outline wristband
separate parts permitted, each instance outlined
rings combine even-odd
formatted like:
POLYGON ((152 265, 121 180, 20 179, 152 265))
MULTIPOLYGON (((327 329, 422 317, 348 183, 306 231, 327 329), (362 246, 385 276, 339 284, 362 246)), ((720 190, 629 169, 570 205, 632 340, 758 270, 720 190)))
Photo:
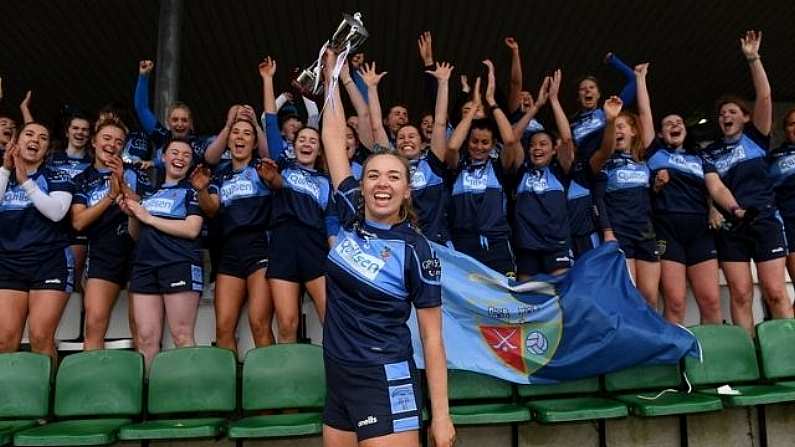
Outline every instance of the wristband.
POLYGON ((755 56, 747 58, 746 59, 749 64, 761 59, 762 58, 758 55, 756 56, 755 56))
POLYGON ((496 111, 494 110, 498 110, 501 108, 496 104, 488 107, 489 113, 492 114, 496 111))

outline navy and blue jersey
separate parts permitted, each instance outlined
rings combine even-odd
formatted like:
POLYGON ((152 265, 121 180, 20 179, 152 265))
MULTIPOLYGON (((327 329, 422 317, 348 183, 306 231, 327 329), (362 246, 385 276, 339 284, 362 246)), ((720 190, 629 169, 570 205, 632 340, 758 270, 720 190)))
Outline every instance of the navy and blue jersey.
POLYGON ((643 240, 650 238, 651 218, 650 214, 651 208, 649 190, 650 173, 646 163, 633 160, 630 154, 616 152, 607 161, 598 175, 594 185, 595 193, 599 200, 603 200, 610 226, 616 234, 635 240, 643 240))
POLYGON ((70 157, 65 150, 63 151, 54 151, 46 163, 52 167, 67 174, 71 180, 73 179, 91 165, 92 161, 88 151, 85 151, 84 157, 76 158, 70 157))
POLYGON ((412 205, 417 214, 418 224, 424 235, 432 241, 443 244, 447 242, 450 238, 447 226, 447 207, 449 195, 446 186, 447 169, 445 165, 431 150, 416 160, 410 160, 411 189, 412 205))
POLYGON ((451 233, 455 237, 485 236, 490 238, 505 239, 510 238, 510 229, 507 218, 507 198, 503 186, 503 171, 499 159, 494 157, 487 159, 484 163, 473 164, 467 159, 462 157, 460 167, 453 183, 449 212, 451 233))
POLYGON ((775 211, 773 185, 768 173, 767 152, 769 145, 769 136, 762 135, 750 122, 745 128, 738 141, 729 143, 722 141, 718 141, 709 145, 701 154, 704 161, 704 172, 717 172, 724 183, 733 194, 739 205, 744 209, 753 208, 758 209, 761 215, 770 215, 775 211))
POLYGON ((588 173, 585 166, 579 166, 575 163, 572 167, 566 187, 567 208, 568 212, 569 228, 571 236, 586 236, 590 235, 595 231, 594 212, 594 205, 590 187, 592 181, 592 177, 588 173))
POLYGON ((565 179, 562 172, 557 165, 553 165, 537 168, 525 162, 517 174, 519 180, 515 190, 514 223, 514 238, 519 248, 530 250, 539 250, 548 251, 567 248, 569 239, 569 226, 567 210, 567 199, 564 185, 565 179))
POLYGON ((122 157, 125 163, 134 163, 142 161, 147 161, 151 160, 153 152, 153 143, 145 132, 139 130, 137 131, 131 131, 126 137, 122 152, 122 157))
MULTIPOLYGON (((3 256, 21 255, 32 256, 51 252, 55 249, 60 249, 69 245, 68 224, 65 220, 54 222, 39 212, 35 207, 28 195, 17 182, 16 177, 12 172, 0 205, 0 251, 3 256)), ((61 191, 73 194, 74 190, 73 184, 67 173, 47 165, 42 164, 37 171, 29 176, 45 194, 61 191)))
POLYGON ((412 303, 417 309, 441 306, 441 266, 428 241, 406 221, 392 226, 359 221, 357 206, 362 197, 358 182, 351 176, 341 183, 335 196, 336 206, 342 226, 337 236, 336 245, 329 251, 326 276, 327 292, 327 309, 324 325, 323 345, 325 354, 338 361, 361 365, 377 365, 407 360, 412 357, 411 335, 406 322, 410 315, 412 303))
POLYGON ((769 154, 769 172, 773 185, 776 200, 776 204, 782 216, 789 218, 795 218, 795 174, 795 145, 791 144, 784 144, 769 154))
POLYGON ((273 202, 273 226, 288 222, 297 222, 320 231, 329 236, 336 234, 338 226, 336 214, 333 207, 332 188, 328 176, 320 172, 304 168, 294 163, 287 162, 285 167, 281 172, 283 185, 276 195, 273 202))
MULTIPOLYGON (((84 205, 89 208, 94 206, 104 198, 110 190, 110 179, 113 172, 109 169, 99 170, 92 165, 73 179, 75 190, 72 203, 84 205)), ((108 236, 114 236, 120 231, 126 232, 128 218, 114 202, 100 217, 86 229, 86 234, 89 240, 96 240, 108 236)), ((124 181, 136 194, 144 195, 150 191, 152 187, 147 174, 135 168, 131 165, 125 165, 123 173, 124 181)))
MULTIPOLYGON (((201 247, 199 238, 193 239, 186 239, 166 234, 155 228, 141 223, 135 254, 135 264, 156 267, 183 262, 190 262, 194 265, 202 265, 201 247)), ((196 192, 186 179, 176 184, 165 185, 144 197, 142 205, 151 215, 167 219, 183 220, 192 215, 201 215, 196 192)))
POLYGON ((703 162, 701 157, 682 148, 673 149, 664 145, 661 141, 655 140, 649 149, 652 154, 647 163, 650 173, 650 178, 654 179, 658 172, 662 170, 667 170, 670 181, 658 192, 652 192, 652 207, 655 213, 707 214, 708 210, 708 193, 704 178, 703 162))
POLYGON ((261 178, 256 169, 257 160, 253 160, 241 170, 234 170, 231 163, 226 163, 216 171, 212 190, 219 195, 221 221, 224 236, 228 236, 234 232, 265 231, 268 227, 271 211, 273 194, 269 187, 261 178))

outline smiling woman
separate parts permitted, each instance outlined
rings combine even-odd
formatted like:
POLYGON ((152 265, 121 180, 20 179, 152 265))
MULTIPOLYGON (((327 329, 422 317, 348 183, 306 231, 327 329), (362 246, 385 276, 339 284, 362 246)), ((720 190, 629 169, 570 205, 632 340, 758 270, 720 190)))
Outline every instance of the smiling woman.
POLYGON ((54 335, 65 304, 73 285, 73 260, 65 227, 60 222, 69 210, 73 189, 68 176, 44 163, 50 142, 50 131, 41 124, 30 122, 22 128, 15 143, 6 149, 0 174, 0 249, 3 254, 0 258, 0 352, 13 352, 18 349, 26 319, 30 330, 31 350, 55 357, 54 335))

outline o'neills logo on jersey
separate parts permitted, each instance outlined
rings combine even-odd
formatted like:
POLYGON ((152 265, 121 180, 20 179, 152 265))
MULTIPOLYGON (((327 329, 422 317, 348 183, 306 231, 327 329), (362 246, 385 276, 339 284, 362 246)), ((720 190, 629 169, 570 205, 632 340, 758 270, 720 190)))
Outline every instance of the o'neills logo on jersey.
POLYGON ((252 181, 245 179, 237 179, 237 180, 224 184, 221 188, 221 200, 226 201, 240 197, 248 197, 254 195, 254 185, 252 181))
POLYGON ((336 254, 358 273, 370 280, 373 281, 384 266, 385 262, 377 257, 368 254, 363 251, 357 242, 346 236, 335 248, 336 254))
POLYGON ((174 205, 174 200, 165 198, 156 197, 144 200, 143 205, 146 210, 150 212, 169 214, 171 212, 174 205))
POLYGON ((462 182, 465 189, 472 190, 481 191, 487 189, 488 180, 488 176, 482 171, 476 173, 472 173, 465 171, 461 174, 463 175, 462 182))
POLYGON ((312 181, 310 176, 306 176, 298 172, 289 172, 286 178, 288 184, 292 189, 308 193, 314 197, 318 202, 320 199, 320 187, 312 181))

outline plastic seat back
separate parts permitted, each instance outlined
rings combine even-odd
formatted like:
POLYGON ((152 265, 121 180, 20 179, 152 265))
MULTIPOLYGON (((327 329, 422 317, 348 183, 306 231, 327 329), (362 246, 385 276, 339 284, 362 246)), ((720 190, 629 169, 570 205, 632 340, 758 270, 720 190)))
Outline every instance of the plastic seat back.
POLYGON ((685 370, 688 378, 693 385, 697 386, 733 383, 758 380, 759 372, 754 344, 747 332, 739 326, 719 325, 692 326, 690 329, 697 337, 702 349, 703 363, 697 358, 685 357, 685 370))
POLYGON ((537 397, 562 395, 585 394, 599 392, 599 377, 592 377, 583 379, 552 384, 539 384, 521 385, 517 387, 518 393, 521 397, 537 397))
POLYGON ((51 358, 45 355, 25 352, 0 354, 0 418, 34 418, 47 416, 49 409, 51 366, 51 358))
POLYGON ((159 353, 152 362, 149 378, 148 401, 148 412, 152 414, 162 414, 188 412, 233 411, 236 407, 236 361, 234 352, 224 349, 205 346, 173 349, 159 353))
POLYGON ((490 376, 473 372, 461 370, 448 370, 448 396, 450 400, 474 400, 505 399, 512 397, 512 383, 490 376))
POLYGON ((143 359, 137 352, 113 350, 101 350, 74 354, 65 357, 57 372, 55 400, 55 414, 60 417, 79 416, 123 416, 140 414, 142 409, 143 359))
POLYGON ((768 379, 778 379, 795 377, 795 331, 795 320, 772 320, 761 323, 756 327, 757 341, 761 349, 761 364, 763 376, 768 379))
POLYGON ((643 365, 632 367, 619 371, 605 375, 604 380, 605 390, 609 392, 632 390, 659 389, 677 387, 681 384, 681 375, 678 363, 667 365, 643 365))
POLYGON ((242 388, 242 405, 244 410, 258 410, 288 408, 319 408, 324 405, 326 384, 322 347, 310 344, 278 344, 249 351, 244 362, 242 388))

